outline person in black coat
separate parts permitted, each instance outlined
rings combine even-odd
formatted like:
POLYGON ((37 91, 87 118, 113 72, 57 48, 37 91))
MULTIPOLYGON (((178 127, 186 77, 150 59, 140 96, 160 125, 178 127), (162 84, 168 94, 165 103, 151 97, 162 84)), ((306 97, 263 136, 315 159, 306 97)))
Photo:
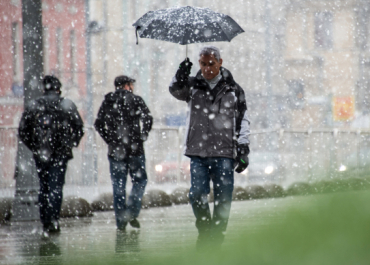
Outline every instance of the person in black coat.
POLYGON ((147 106, 141 97, 133 94, 134 84, 135 80, 123 75, 115 78, 114 84, 117 91, 107 94, 99 110, 97 118, 95 122, 95 128, 108 145, 108 159, 110 163, 110 171, 113 187, 114 207, 115 211, 117 228, 124 231, 127 223, 136 228, 141 227, 137 219, 141 208, 141 200, 143 196, 147 182, 147 176, 145 168, 145 156, 143 144, 147 139, 152 126, 153 119, 147 106), (125 189, 128 171, 130 174, 133 184, 131 192, 126 205, 126 193, 125 189))
POLYGON ((63 196, 63 188, 68 161, 73 158, 72 148, 77 147, 84 134, 82 120, 76 106, 71 100, 61 97, 61 84, 57 77, 46 75, 43 80, 44 95, 26 105, 19 126, 19 136, 22 142, 32 151, 40 182, 39 198, 40 214, 40 218, 45 231, 50 232, 60 232, 59 218, 63 196))

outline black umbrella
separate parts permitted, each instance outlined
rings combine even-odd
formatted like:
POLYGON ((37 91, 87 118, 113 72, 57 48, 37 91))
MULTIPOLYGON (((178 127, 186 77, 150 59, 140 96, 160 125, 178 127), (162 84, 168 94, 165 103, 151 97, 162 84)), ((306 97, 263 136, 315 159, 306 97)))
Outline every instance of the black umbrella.
POLYGON ((203 8, 187 6, 185 7, 175 7, 153 11, 149 11, 134 23, 133 26, 136 27, 136 36, 140 36, 142 38, 148 38, 177 43, 183 45, 194 43, 226 41, 230 41, 236 36, 244 31, 232 18, 227 15, 215 12, 207 8, 203 8))

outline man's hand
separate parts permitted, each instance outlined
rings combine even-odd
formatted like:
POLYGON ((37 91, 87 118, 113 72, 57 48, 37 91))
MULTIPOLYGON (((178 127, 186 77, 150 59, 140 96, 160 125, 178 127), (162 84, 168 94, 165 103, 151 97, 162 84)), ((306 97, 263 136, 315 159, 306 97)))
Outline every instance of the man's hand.
POLYGON ((182 83, 187 81, 190 74, 193 63, 191 62, 190 62, 189 58, 186 58, 180 65, 178 70, 176 74, 176 78, 178 82, 182 83))
POLYGON ((148 134, 146 133, 141 133, 140 138, 143 142, 147 140, 148 138, 148 134))
POLYGON ((240 173, 244 171, 248 167, 249 163, 248 154, 249 156, 250 149, 249 151, 249 146, 246 144, 242 144, 237 146, 237 156, 235 160, 236 162, 235 172, 240 173))

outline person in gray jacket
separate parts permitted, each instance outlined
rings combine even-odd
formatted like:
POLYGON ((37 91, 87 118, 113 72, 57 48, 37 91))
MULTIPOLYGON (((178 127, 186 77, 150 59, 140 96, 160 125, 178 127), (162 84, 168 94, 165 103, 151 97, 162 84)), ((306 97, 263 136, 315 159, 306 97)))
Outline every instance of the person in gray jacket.
POLYGON ((205 46, 199 52, 199 63, 200 69, 195 77, 189 77, 192 65, 188 57, 181 64, 169 87, 169 91, 176 99, 184 101, 188 104, 188 113, 186 126, 185 153, 191 160, 191 186, 189 196, 196 220, 196 226, 199 232, 197 246, 202 245, 210 238, 215 243, 222 244, 230 212, 234 182, 234 168, 239 173, 245 170, 248 166, 250 124, 247 115, 247 109, 244 91, 234 80, 230 71, 223 67, 219 49, 213 46, 205 46), (213 218, 211 214, 206 196, 210 193, 210 183, 212 179, 214 190, 214 205, 213 218))

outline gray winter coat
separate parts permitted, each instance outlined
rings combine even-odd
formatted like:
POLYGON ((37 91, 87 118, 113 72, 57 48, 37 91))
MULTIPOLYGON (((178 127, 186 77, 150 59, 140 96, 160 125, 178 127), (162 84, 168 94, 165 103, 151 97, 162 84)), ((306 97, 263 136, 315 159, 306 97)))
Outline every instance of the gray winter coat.
POLYGON ((249 144, 249 138, 250 130, 244 91, 234 80, 230 72, 226 68, 220 67, 222 78, 212 90, 204 79, 199 71, 195 77, 189 77, 188 82, 184 84, 178 83, 175 76, 169 88, 171 94, 179 100, 188 102, 188 113, 186 127, 185 152, 185 156, 215 157, 220 157, 235 158, 236 152, 236 144, 249 144))

